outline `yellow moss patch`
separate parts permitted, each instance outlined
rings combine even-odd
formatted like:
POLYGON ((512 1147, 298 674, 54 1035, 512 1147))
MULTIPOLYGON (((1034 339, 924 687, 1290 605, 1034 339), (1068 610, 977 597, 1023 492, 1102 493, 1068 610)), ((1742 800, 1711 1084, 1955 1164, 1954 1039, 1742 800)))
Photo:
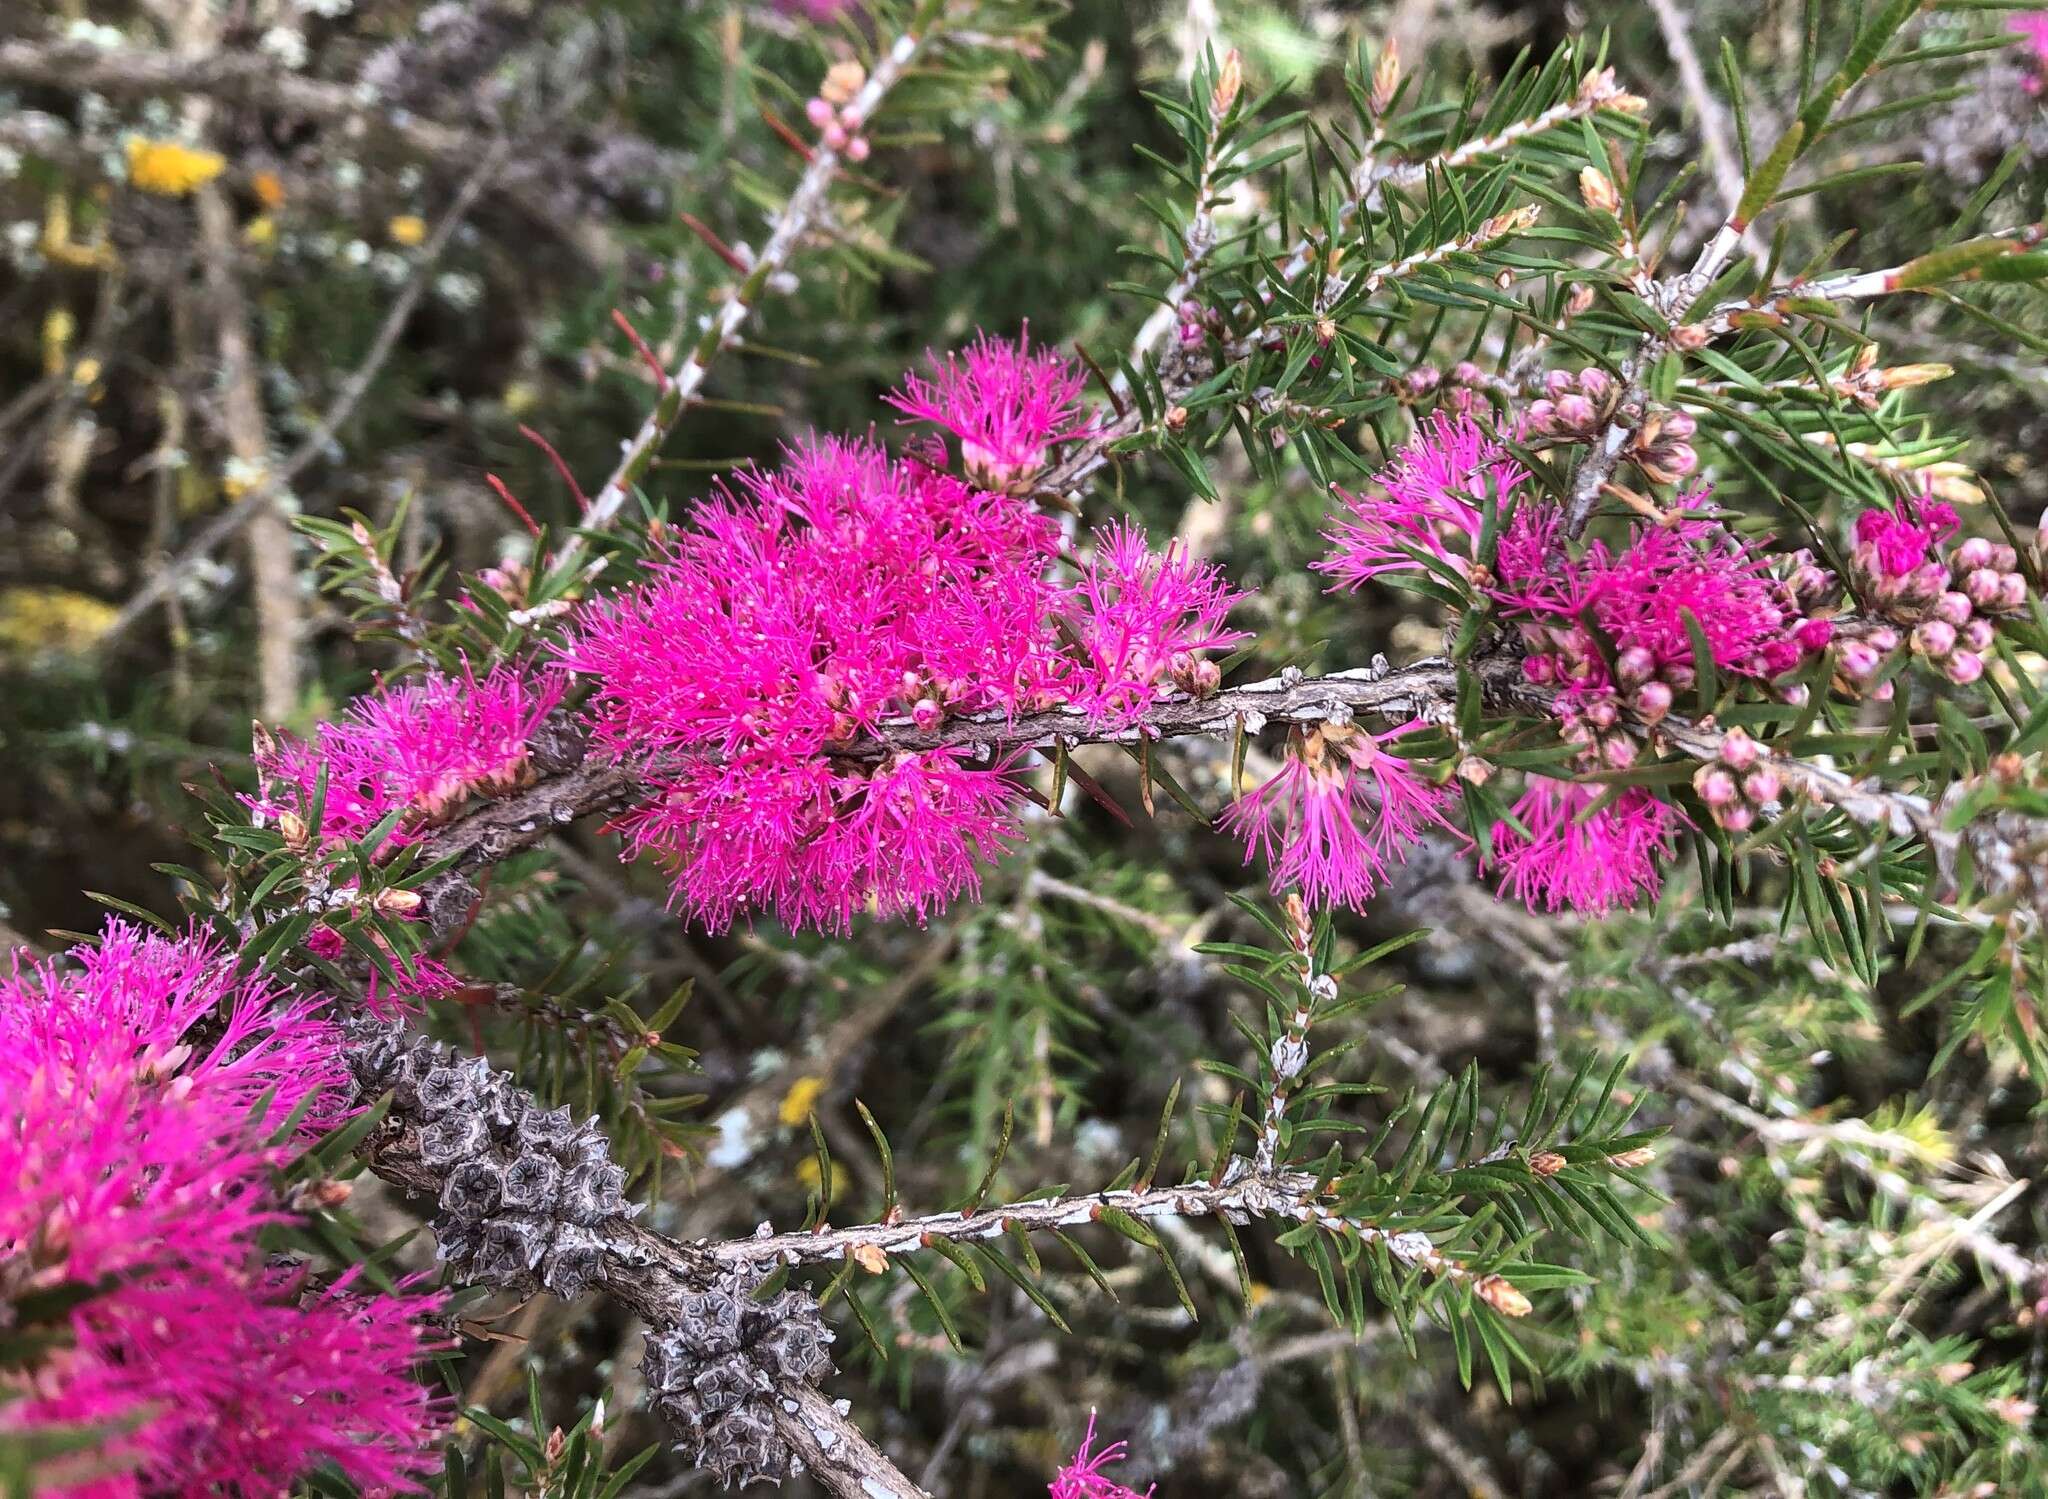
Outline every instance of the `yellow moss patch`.
POLYGON ((814 1076, 805 1076, 797 1079, 788 1090, 779 1106, 779 1118, 784 1126, 795 1126, 803 1123, 811 1115, 817 1099, 824 1089, 825 1079, 814 1076))
POLYGON ((27 655, 56 650, 79 650, 88 647, 105 633, 118 613, 114 606, 90 596, 59 588, 21 586, 0 590, 0 650, 10 654, 27 655))
POLYGON ((172 141, 158 141, 132 136, 126 143, 130 182, 139 190, 163 196, 183 197, 218 177, 225 168, 225 158, 216 152, 191 148, 172 141))

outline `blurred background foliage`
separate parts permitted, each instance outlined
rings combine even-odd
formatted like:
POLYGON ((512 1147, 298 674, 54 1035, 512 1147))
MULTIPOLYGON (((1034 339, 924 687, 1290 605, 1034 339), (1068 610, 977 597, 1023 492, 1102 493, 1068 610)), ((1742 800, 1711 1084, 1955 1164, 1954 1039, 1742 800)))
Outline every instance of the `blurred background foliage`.
MULTIPOLYGON (((286 507, 400 523, 401 562, 452 577, 524 552, 526 533, 484 479, 493 473, 545 524, 571 523, 576 502, 530 426, 591 489, 651 400, 614 308, 663 349, 688 340, 730 274, 718 248, 757 245, 791 176, 804 101, 861 13, 703 0, 236 0, 208 12, 200 55, 248 66, 251 82, 213 87, 207 151, 192 149, 191 95, 127 85, 93 88, 21 60, 56 35, 115 55, 199 36, 184 3, 18 0, 0 28, 0 936, 94 926, 93 890, 170 911, 197 787, 245 786, 252 715, 304 729, 398 663, 316 587, 309 543, 255 525, 193 559, 182 550, 264 475, 237 453, 218 351, 203 333, 209 249, 192 184, 225 203, 271 454, 311 445, 286 507), (433 258, 449 207, 495 150, 503 157, 433 258), (110 637, 124 603, 168 568, 168 595, 110 637), (280 621, 300 638, 281 683, 259 660, 280 621), (370 377, 332 435, 320 421, 359 367, 370 377), (372 359, 390 307, 418 296, 387 357, 372 359)), ((1415 862, 1372 920, 1340 923, 1347 946, 1432 929, 1369 976, 1406 989, 1345 1026, 1365 1042, 1344 1073, 1388 1085, 1362 1114, 1472 1068, 1511 1097, 1541 1064, 1623 1059, 1646 1121, 1669 1128, 1631 1237, 1545 1247, 1596 1280, 1543 1302, 1526 1341, 1545 1375, 1464 1388, 1445 1333, 1332 1329, 1309 1269, 1249 1235, 1250 1303, 1218 1241, 1169 1222, 1199 1323, 1148 1262, 1110 1268, 1119 1301, 1060 1268, 1045 1279, 1078 1335, 1061 1338, 1021 1295, 962 1299, 959 1351, 907 1285, 868 1300, 889 1361, 846 1352, 846 1386, 875 1440, 949 1495, 1033 1492, 1094 1404, 1162 1494, 2041 1493, 2047 1156, 2036 1085, 1974 1047, 1933 1068, 1944 1033, 1911 999, 1942 973, 1943 941, 1866 985, 1766 902, 1748 930, 1719 927, 1682 874, 1657 911, 1598 924, 1531 918, 1497 905, 1449 849, 1415 862)), ((1170 807, 1141 816, 1134 767, 1108 750, 1084 762, 1133 814, 1130 827, 1084 801, 944 921, 828 942, 759 927, 712 940, 664 913, 658 872, 622 870, 592 828, 506 866, 454 959, 469 985, 432 1023, 513 1059, 553 1097, 605 1112, 662 1200, 656 1221, 686 1236, 797 1221, 816 1192, 865 1213, 880 1196, 856 1097, 888 1128, 909 1202, 956 1201, 988 1163, 1005 1103, 1018 1119, 1005 1187, 1100 1180, 1144 1150, 1175 1077, 1212 1111, 1230 1098, 1193 1060, 1240 1051, 1228 1018, 1247 998, 1195 945, 1249 937, 1227 895, 1257 888, 1232 846, 1170 807), (667 1045, 628 1087, 620 1065, 651 1026, 667 1045), (826 1182, 805 1120, 814 1111, 836 1162, 826 1182)), ((1431 97, 1588 33, 1650 110, 1649 171, 1669 179, 1703 153, 1695 112, 1656 8, 1632 0, 1286 5, 1078 1, 1012 41, 986 76, 877 132, 867 193, 827 226, 680 423, 649 488, 677 510, 806 431, 865 429, 903 368, 986 327, 1107 353, 1124 348, 1150 304, 1111 285, 1157 275, 1119 247, 1169 249, 1134 200, 1159 182, 1137 148, 1179 149, 1145 92, 1181 88, 1205 47, 1235 47, 1275 109, 1343 110, 1342 63, 1394 40, 1431 97)), ((1988 223, 2042 218, 2048 133, 2036 76, 2015 51, 1966 57, 1919 114, 1831 145, 1823 168, 1897 167, 1788 211, 1809 251, 1851 232, 1857 264, 1896 264, 1929 245, 1996 172, 1988 223)), ((1264 479, 1226 445, 1210 504, 1163 465, 1131 465, 1097 495, 1217 556, 1249 587, 1264 657, 1351 663, 1435 646, 1429 609, 1322 597, 1306 573, 1326 498, 1298 468, 1264 479)), ((1887 358, 1953 364, 1918 407, 2030 529, 2048 500, 2048 323, 2015 300, 2002 326, 1957 321, 1932 300, 1878 312, 1887 358)), ((451 1376, 465 1401, 534 1436, 607 1407, 602 1442, 621 1456, 652 1439, 633 1390, 635 1340, 613 1307, 484 1306, 451 1376)), ((1724 45, 1749 82, 1752 135, 1767 141, 1798 95, 1801 34, 1846 25, 1836 5, 1675 5, 1716 89, 1724 45)), ((1228 750, 1194 745, 1176 773, 1213 802, 1228 750)), ((685 1494, 706 1485, 658 1457, 627 1492, 685 1494)), ((1924 17, 1935 41, 1998 27, 1967 9, 1924 17)), ((366 1191, 362 1222, 395 1233, 404 1216, 366 1191)))

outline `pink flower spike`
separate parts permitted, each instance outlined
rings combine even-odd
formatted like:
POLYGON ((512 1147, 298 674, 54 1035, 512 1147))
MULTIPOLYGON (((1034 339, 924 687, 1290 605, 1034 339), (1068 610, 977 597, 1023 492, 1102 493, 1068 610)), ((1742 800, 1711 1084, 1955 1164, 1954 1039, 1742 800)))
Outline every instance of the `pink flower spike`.
POLYGON ((1349 513, 1324 534, 1332 554, 1313 566, 1336 579, 1336 585, 1354 588, 1383 573, 1423 571, 1418 553, 1434 558, 1463 574, 1468 570, 1482 525, 1484 500, 1495 495, 1505 499, 1529 477, 1526 470, 1472 416, 1437 412, 1373 479, 1385 496, 1336 491, 1349 513))
POLYGON ((1273 778, 1226 809, 1218 825, 1247 843, 1247 860, 1265 857, 1275 891, 1293 887, 1313 906, 1347 905, 1359 911, 1432 824, 1456 832, 1444 813, 1453 793, 1423 781, 1405 760, 1382 747, 1415 725, 1376 736, 1348 726, 1326 725, 1290 745, 1287 765, 1273 778))
POLYGON ((1046 348, 1032 351, 1027 324, 1015 343, 983 334, 961 354, 927 357, 930 379, 908 372, 902 391, 886 398, 909 418, 930 421, 959 438, 963 463, 969 474, 998 488, 1045 466, 1051 445, 1079 436, 1086 428, 1079 416, 1079 399, 1087 378, 1079 364, 1046 348))
POLYGON ((1096 1413, 1091 1410, 1083 1441, 1071 1461, 1064 1466, 1048 1486, 1049 1499, 1150 1499, 1157 1486, 1151 1486, 1142 1494, 1104 1475, 1100 1469, 1112 1463, 1121 1462, 1127 1455, 1127 1446, 1121 1439, 1094 1452, 1096 1413))
POLYGON ((1678 827, 1685 822, 1683 814, 1641 788, 1630 788, 1591 818, 1583 815, 1605 790, 1601 787, 1534 777, 1512 811, 1532 836, 1526 839, 1504 820, 1492 829, 1493 867, 1502 874, 1502 890, 1533 910, 1554 912, 1567 907, 1586 915, 1601 915, 1657 895, 1661 885, 1661 864, 1673 858, 1678 827))
POLYGON ((1110 722, 1137 717, 1169 687, 1191 690, 1195 653, 1226 648, 1246 638, 1245 632, 1226 628, 1228 611, 1245 595, 1229 587, 1219 567, 1191 557, 1177 538, 1161 554, 1150 551, 1143 528, 1121 521, 1097 530, 1094 554, 1082 565, 1080 581, 1069 596, 1075 632, 1085 659, 1081 669, 1067 687, 1070 700, 1110 722))

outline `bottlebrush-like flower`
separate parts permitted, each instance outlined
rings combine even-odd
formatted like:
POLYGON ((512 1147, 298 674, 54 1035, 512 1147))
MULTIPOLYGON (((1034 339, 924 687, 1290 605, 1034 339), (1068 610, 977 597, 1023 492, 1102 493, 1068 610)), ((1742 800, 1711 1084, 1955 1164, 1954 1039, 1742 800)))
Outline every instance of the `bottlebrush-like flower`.
POLYGON ((909 418, 929 421, 953 433, 960 442, 962 461, 969 474, 998 487, 1045 467, 1050 446, 1086 431, 1078 407, 1086 376, 1078 364, 1046 348, 1031 349, 1027 327, 1015 343, 983 334, 961 354, 926 355, 930 378, 907 374, 903 390, 886 398, 909 418))
POLYGON ((1934 549, 1959 529, 1959 518, 1953 507, 1940 501, 1901 499, 1893 510, 1875 506, 1856 517, 1854 559, 1864 572, 1877 577, 1903 580, 1934 560, 1934 549))
POLYGON ((1094 554, 1082 563, 1080 580, 1070 596, 1073 628, 1084 659, 1066 688, 1069 700, 1109 721, 1127 721, 1158 699, 1163 681, 1195 694, 1215 688, 1218 674, 1212 664, 1197 660, 1197 653, 1226 648, 1246 638, 1245 632, 1228 629, 1224 619, 1243 594, 1230 588, 1217 566, 1191 557, 1177 539, 1160 554, 1150 551, 1143 529, 1125 522, 1097 530, 1094 554))
POLYGON ((1493 855, 1489 866, 1502 875, 1502 890, 1533 910, 1557 911, 1567 907, 1586 915, 1599 915, 1656 895, 1661 885, 1661 863, 1671 859, 1682 814, 1641 788, 1629 788, 1599 812, 1583 816, 1606 788, 1534 777, 1512 811, 1531 836, 1525 838, 1509 822, 1497 822, 1492 831, 1493 855))
POLYGON ((1383 746, 1416 726, 1412 724, 1375 736, 1351 725, 1326 724, 1293 739, 1285 768, 1263 785, 1233 802, 1219 824, 1247 844, 1247 861, 1262 856, 1269 865, 1274 890, 1294 888, 1313 906, 1344 904, 1360 910, 1382 882, 1390 865, 1398 865, 1431 824, 1454 830, 1444 814, 1452 793, 1423 781, 1408 762, 1383 746))
POLYGON ((366 1300, 341 1287, 308 1296, 297 1277, 266 1266, 255 1234, 284 1215, 271 1194, 271 1171, 290 1151, 270 1141, 282 1120, 303 1106, 297 1138, 336 1121, 345 1094, 339 1035, 312 1003, 236 975, 231 960, 203 937, 165 938, 110 921, 99 946, 75 949, 64 963, 16 964, 0 985, 0 1300, 70 1286, 89 1291, 64 1313, 66 1339, 28 1369, 0 1372, 1 1433, 88 1421, 125 1427, 106 1439, 118 1471, 57 1476, 59 1493, 120 1496, 160 1492, 268 1494, 310 1465, 329 1459, 363 1486, 383 1489, 423 1473, 437 1410, 408 1372, 423 1350, 414 1323, 431 1299, 366 1300))
POLYGON ((1593 616, 1620 651, 1646 650, 1659 668, 1681 662, 1698 669, 1683 613, 1692 614, 1719 670, 1768 678, 1793 668, 1802 654, 1796 641, 1786 638, 1790 595, 1764 571, 1763 560, 1714 521, 1696 520, 1671 525, 1638 525, 1628 547, 1610 559, 1597 547, 1588 557, 1593 616))
POLYGON ((1101 1470, 1107 1465, 1122 1461, 1127 1454, 1127 1445, 1121 1440, 1109 1444, 1098 1451, 1094 1450, 1096 1415, 1091 1410, 1084 1438, 1073 1458, 1060 1471, 1048 1486, 1049 1499, 1149 1499, 1156 1489, 1150 1487, 1142 1494, 1106 1476, 1101 1470))
MULTIPOLYGON (((314 741, 258 733, 255 756, 262 789, 252 805, 260 815, 309 817, 322 771, 328 779, 318 835, 323 839, 360 838, 393 809, 404 808, 410 828, 442 819, 471 794, 495 794, 515 788, 529 778, 531 739, 561 697, 563 683, 553 674, 501 663, 479 678, 466 667, 461 676, 429 675, 355 701, 341 718, 321 725, 314 741)), ((393 837, 402 842, 410 833, 404 825, 393 837)))
POLYGON ((1468 415, 1451 416, 1438 411, 1373 479, 1385 496, 1337 491, 1349 513, 1325 534, 1333 553, 1313 566, 1352 588, 1384 573, 1425 570, 1416 554, 1434 558, 1461 574, 1467 573, 1482 524, 1484 501, 1491 496, 1508 497, 1529 477, 1527 471, 1503 448, 1491 432, 1468 415))
POLYGON ((973 765, 959 749, 880 750, 875 738, 935 730, 958 714, 1022 714, 1069 702, 1105 720, 1143 708, 1169 683, 1193 690, 1214 682, 1193 653, 1237 638, 1222 623, 1234 597, 1215 570, 1172 548, 1153 555, 1135 527, 1111 527, 1075 588, 1055 582, 1059 530, 1020 497, 977 489, 919 462, 893 459, 873 442, 820 439, 790 451, 778 470, 750 473, 669 540, 640 587, 586 607, 562 656, 567 669, 591 679, 594 737, 604 750, 643 769, 657 794, 618 820, 632 851, 674 861, 676 902, 716 928, 759 908, 786 922, 843 931, 856 912, 923 917, 976 883, 975 860, 996 857, 1014 837, 1013 788, 1003 765, 973 765))

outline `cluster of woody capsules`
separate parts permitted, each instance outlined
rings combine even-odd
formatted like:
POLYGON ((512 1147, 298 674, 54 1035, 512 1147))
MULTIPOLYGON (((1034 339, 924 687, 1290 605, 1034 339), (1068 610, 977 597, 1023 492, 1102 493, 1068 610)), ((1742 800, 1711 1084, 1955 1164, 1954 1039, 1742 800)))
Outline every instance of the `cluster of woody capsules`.
POLYGON ((697 1467, 709 1469, 727 1486, 779 1480, 803 1472, 803 1465, 777 1433, 773 1407, 779 1389, 820 1383, 834 1368, 827 1350, 835 1338, 811 1296, 786 1289, 763 1301, 744 1272, 736 1271, 724 1280, 681 1297, 674 1326, 649 1333, 642 1362, 651 1401, 677 1431, 679 1451, 697 1467))
POLYGON ((445 1046, 406 1032, 400 1025, 364 1019, 351 1022, 347 1065, 364 1095, 393 1092, 392 1117, 416 1128, 419 1156, 442 1183, 434 1226, 440 1256, 465 1277, 502 1286, 539 1286, 567 1299, 578 1295, 602 1274, 603 1239, 595 1230, 610 1219, 635 1216, 639 1209, 624 1198, 625 1172, 611 1161, 607 1137, 596 1120, 574 1121, 566 1107, 546 1111, 509 1076, 480 1057, 459 1058, 445 1046))

